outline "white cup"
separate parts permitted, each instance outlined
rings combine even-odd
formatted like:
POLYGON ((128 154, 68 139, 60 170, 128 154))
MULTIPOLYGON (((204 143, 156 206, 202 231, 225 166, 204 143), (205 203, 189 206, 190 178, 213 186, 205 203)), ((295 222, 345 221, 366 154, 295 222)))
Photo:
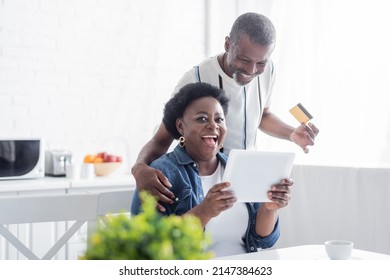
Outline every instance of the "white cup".
POLYGON ((330 241, 325 241, 325 247, 328 257, 332 260, 346 260, 350 258, 352 253, 353 247, 353 242, 344 240, 328 240, 330 241))
POLYGON ((71 179, 79 179, 80 177, 80 164, 70 163, 66 165, 66 178, 71 179))
POLYGON ((95 177, 94 165, 91 163, 85 163, 82 165, 81 172, 81 178, 86 179, 91 179, 95 177))

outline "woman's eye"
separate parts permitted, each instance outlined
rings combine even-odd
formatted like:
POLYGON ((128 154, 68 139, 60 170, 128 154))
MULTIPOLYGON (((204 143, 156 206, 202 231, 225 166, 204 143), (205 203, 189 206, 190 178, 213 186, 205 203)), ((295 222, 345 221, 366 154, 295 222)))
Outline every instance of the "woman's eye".
POLYGON ((224 118, 217 118, 216 121, 218 123, 223 123, 224 122, 224 118))
POLYGON ((196 119, 199 120, 197 121, 203 122, 207 121, 207 118, 205 117, 200 117, 196 119))

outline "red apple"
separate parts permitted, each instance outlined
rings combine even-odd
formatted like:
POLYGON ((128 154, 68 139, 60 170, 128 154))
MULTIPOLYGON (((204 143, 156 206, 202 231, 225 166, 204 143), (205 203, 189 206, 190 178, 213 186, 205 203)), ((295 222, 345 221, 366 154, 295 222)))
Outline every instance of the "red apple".
POLYGON ((107 155, 107 152, 101 152, 97 154, 96 157, 101 158, 104 160, 104 159, 107 155))
POLYGON ((108 156, 107 154, 107 160, 104 162, 117 162, 117 156, 109 154, 108 156))
POLYGON ((108 162, 109 160, 109 154, 107 153, 103 153, 103 160, 104 162, 108 162))

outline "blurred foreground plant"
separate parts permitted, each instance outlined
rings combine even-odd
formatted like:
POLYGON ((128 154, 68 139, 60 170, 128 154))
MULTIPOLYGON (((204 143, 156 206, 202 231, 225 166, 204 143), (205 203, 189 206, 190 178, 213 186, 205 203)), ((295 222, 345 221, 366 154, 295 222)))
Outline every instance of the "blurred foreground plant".
POLYGON ((161 216, 156 209, 156 200, 151 196, 145 193, 141 193, 142 205, 142 212, 138 215, 130 217, 125 214, 104 217, 104 225, 101 227, 89 238, 86 254, 81 259, 110 260, 125 260, 129 259, 152 260, 168 260, 172 259, 187 260, 197 260, 208 259, 214 256, 212 253, 206 251, 206 247, 210 244, 211 241, 209 236, 205 234, 198 218, 189 215, 181 216, 161 216))

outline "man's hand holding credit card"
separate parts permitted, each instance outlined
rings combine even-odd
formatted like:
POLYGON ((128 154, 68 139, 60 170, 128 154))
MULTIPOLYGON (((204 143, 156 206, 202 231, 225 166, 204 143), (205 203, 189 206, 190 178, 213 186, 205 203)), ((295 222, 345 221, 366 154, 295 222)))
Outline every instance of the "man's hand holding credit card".
POLYGON ((314 145, 314 139, 317 135, 319 131, 313 124, 308 122, 314 117, 305 109, 301 103, 299 103, 293 107, 289 111, 297 120, 301 125, 301 126, 297 128, 291 136, 290 139, 301 147, 305 153, 310 152, 306 145, 314 145))

